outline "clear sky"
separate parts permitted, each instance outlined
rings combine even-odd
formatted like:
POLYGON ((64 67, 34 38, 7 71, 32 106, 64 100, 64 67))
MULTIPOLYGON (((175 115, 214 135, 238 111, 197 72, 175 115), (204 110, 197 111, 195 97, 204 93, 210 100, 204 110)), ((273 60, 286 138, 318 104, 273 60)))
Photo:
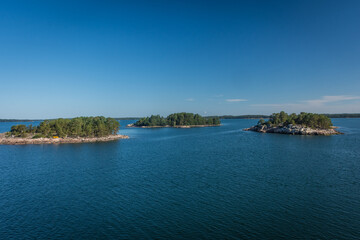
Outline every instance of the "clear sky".
POLYGON ((243 114, 267 114, 282 110, 289 112, 314 112, 327 113, 360 112, 360 1, 333 1, 327 0, 287 1, 156 1, 30 1, 2 0, 0 6, 0 118, 46 118, 100 115, 118 117, 158 114, 165 115, 179 111, 194 112, 204 115, 243 114))

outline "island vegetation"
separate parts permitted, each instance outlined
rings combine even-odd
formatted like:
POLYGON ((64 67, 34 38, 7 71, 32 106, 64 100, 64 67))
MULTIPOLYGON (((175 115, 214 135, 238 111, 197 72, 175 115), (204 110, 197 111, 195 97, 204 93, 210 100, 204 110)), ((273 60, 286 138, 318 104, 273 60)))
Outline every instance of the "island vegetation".
POLYGON ((120 125, 118 121, 112 118, 98 117, 76 117, 78 118, 66 119, 61 118, 52 120, 46 120, 41 122, 39 126, 28 125, 28 126, 22 124, 12 126, 10 132, 7 133, 8 136, 19 137, 26 137, 30 134, 34 135, 34 138, 46 137, 50 137, 57 136, 62 138, 65 137, 101 137, 110 135, 114 135, 118 132, 120 125))
POLYGON ((318 114, 301 112, 300 114, 291 113, 290 115, 282 111, 279 113, 274 113, 270 115, 268 120, 260 119, 257 125, 244 130, 271 133, 278 133, 298 135, 326 135, 341 134, 334 129, 332 122, 330 118, 323 114, 318 114))
POLYGON ((62 118, 50 120, 46 120, 42 122, 37 126, 29 125, 27 126, 23 124, 12 126, 9 132, 0 135, 0 143, 7 144, 16 144, 39 143, 57 143, 64 142, 68 143, 83 142, 108 141, 123 138, 127 138, 127 136, 119 135, 117 133, 121 124, 116 120, 112 118, 107 118, 100 116, 97 117, 80 117, 69 119, 64 119, 62 118), (17 140, 21 138, 21 141, 17 140))
POLYGON ((295 125, 299 125, 315 129, 319 128, 322 129, 330 129, 332 125, 331 119, 323 114, 318 114, 301 112, 301 113, 297 115, 298 114, 293 113, 289 115, 283 111, 279 112, 281 113, 274 113, 270 116, 268 121, 266 121, 262 119, 258 122, 258 124, 263 125, 265 124, 271 126, 286 126, 290 124, 295 125))
POLYGON ((187 127, 196 126, 216 126, 220 125, 220 119, 217 117, 203 117, 198 114, 188 113, 183 112, 181 113, 177 113, 171 114, 165 118, 159 115, 154 115, 147 117, 142 118, 135 122, 132 126, 141 127, 180 127, 189 126, 187 127))

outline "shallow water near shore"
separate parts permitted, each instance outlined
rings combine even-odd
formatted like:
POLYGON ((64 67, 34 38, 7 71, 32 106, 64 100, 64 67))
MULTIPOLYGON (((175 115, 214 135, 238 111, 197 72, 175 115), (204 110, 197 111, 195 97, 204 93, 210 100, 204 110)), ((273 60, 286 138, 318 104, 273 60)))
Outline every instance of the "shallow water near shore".
MULTIPOLYGON (((360 239, 360 119, 333 119, 333 123, 345 135, 327 136, 299 136, 246 132, 241 130, 256 124, 257 120, 223 120, 220 127, 182 129, 170 128, 147 129, 123 127, 134 121, 121 121, 122 127, 118 134, 128 135, 130 139, 101 143, 48 145, 0 146, 0 239, 46 239, 50 238, 63 239, 195 239, 360 239)), ((13 123, 0 123, 0 132, 8 131, 13 123)))

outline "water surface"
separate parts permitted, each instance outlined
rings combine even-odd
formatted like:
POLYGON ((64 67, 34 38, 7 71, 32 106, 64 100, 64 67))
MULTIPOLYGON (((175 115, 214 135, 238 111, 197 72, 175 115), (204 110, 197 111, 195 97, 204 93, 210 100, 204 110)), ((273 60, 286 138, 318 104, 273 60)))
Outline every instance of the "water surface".
MULTIPOLYGON (((170 239, 240 239, 360 239, 360 119, 333 119, 334 124, 347 134, 336 136, 295 136, 246 132, 241 130, 254 124, 258 120, 224 120, 221 127, 183 129, 166 128, 162 129, 121 129, 119 133, 129 135, 131 139, 105 143, 49 145, 0 146, 0 239, 45 239, 49 238, 78 239, 170 239)), ((13 123, 0 123, 0 132, 7 131, 13 123)), ((122 127, 132 121, 121 121, 122 127)))

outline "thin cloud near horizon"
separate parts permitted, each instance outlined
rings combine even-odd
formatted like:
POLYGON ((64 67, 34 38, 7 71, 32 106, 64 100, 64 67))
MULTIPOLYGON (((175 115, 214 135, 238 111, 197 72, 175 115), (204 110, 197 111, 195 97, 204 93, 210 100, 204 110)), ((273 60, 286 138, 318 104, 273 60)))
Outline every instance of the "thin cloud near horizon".
POLYGON ((226 99, 227 102, 245 102, 249 100, 246 99, 226 99))
POLYGON ((300 112, 303 111, 326 112, 356 112, 360 111, 359 103, 353 101, 360 100, 360 96, 348 95, 334 95, 332 96, 323 96, 318 99, 302 100, 290 103, 280 103, 258 104, 252 104, 249 106, 256 107, 266 107, 275 108, 278 110, 285 110, 296 111, 300 112), (328 103, 339 103, 342 102, 349 102, 345 104, 340 104, 333 105, 328 103))
POLYGON ((309 100, 301 101, 309 104, 316 104, 316 105, 333 102, 345 101, 354 100, 359 100, 360 98, 360 96, 344 95, 337 95, 335 96, 324 96, 320 99, 309 100))
POLYGON ((333 96, 323 96, 319 99, 304 100, 298 101, 296 102, 298 103, 293 103, 273 104, 253 104, 250 106, 290 106, 306 104, 311 105, 322 105, 326 103, 336 102, 345 101, 356 100, 360 100, 360 96, 346 95, 337 95, 333 96))

